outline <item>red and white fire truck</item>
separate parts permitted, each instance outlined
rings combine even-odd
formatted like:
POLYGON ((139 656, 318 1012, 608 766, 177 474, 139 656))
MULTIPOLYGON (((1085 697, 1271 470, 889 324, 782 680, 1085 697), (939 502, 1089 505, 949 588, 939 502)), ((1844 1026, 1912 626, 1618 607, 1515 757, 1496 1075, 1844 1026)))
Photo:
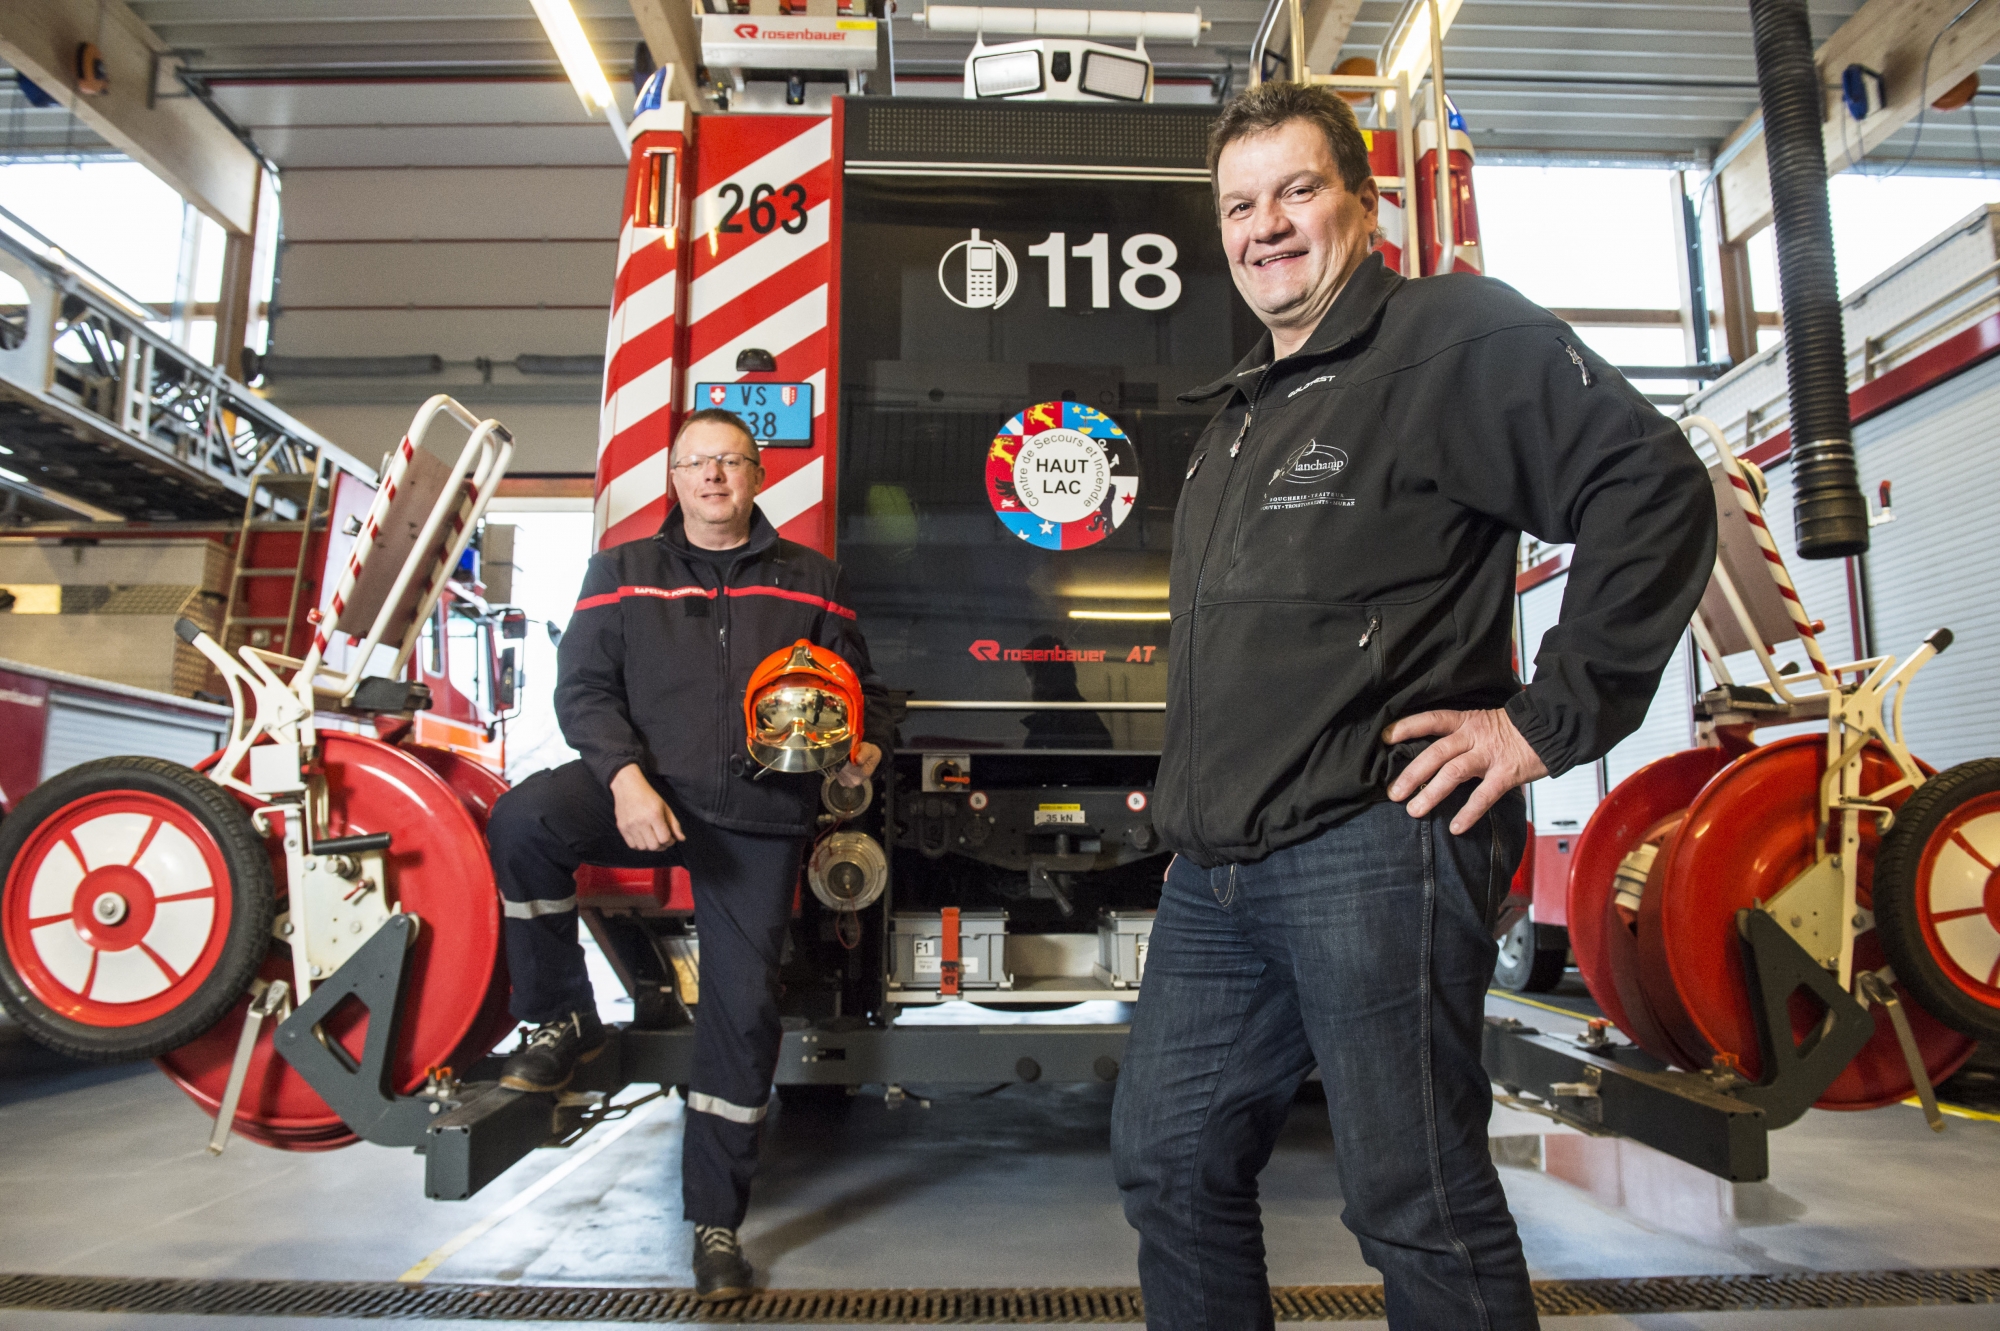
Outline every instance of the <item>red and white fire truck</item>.
MULTIPOLYGON (((893 763, 857 795, 831 784, 785 968, 781 1087, 1114 1078, 1123 1025, 896 1023, 897 1015, 961 998, 991 1008, 1039 1010, 1136 995, 1164 856, 1148 815, 1160 741, 1166 577, 1176 492, 1204 416, 1174 396, 1233 365, 1256 336, 1216 247, 1204 144, 1213 109, 1089 93, 1078 100, 835 98, 816 111, 707 113, 661 101, 657 78, 637 105, 608 343, 596 509, 601 544, 649 536, 667 511, 665 452, 682 412, 726 405, 754 423, 770 477, 760 504, 784 535, 839 558, 901 720, 893 763), (1032 453, 1090 481, 1036 492, 1019 478, 1032 453)), ((239 530, 172 532, 233 551, 229 579, 173 606, 175 669, 228 694, 221 751, 198 762, 121 759, 53 773, 4 826, 5 1000, 39 1037, 88 1056, 152 1056, 229 1130, 295 1150, 366 1140, 426 1149, 431 1195, 465 1196, 621 1084, 684 1082, 700 976, 686 875, 583 869, 582 914, 635 1001, 636 1018, 571 1107, 493 1089, 479 1064, 506 1028, 496 903, 479 829, 502 784, 491 761, 515 680, 503 642, 521 626, 483 601, 471 550, 505 430, 475 421, 459 460, 424 440, 435 401, 376 478, 324 459, 236 482, 249 504, 239 530), (478 678, 462 688, 450 663, 470 645, 478 678)), ((1435 218, 1437 152, 1404 82, 1361 79, 1345 91, 1402 108, 1370 134, 1389 262, 1412 276, 1440 267, 1444 223, 1455 267, 1477 266, 1468 139, 1450 129, 1446 218, 1435 218)), ((38 553, 161 533, 93 525, 25 535, 38 553)), ((1090 53, 1009 44, 1095 87, 1090 53)), ((104 309, 99 341, 146 348, 143 328, 104 309)), ((862 13, 776 25, 870 26, 862 13)))

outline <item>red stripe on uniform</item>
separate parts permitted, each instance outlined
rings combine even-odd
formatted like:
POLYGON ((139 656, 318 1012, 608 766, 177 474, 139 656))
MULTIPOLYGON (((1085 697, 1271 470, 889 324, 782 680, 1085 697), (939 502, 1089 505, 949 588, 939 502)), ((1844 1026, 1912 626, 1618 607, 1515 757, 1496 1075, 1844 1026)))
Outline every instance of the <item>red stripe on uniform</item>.
POLYGON ((726 594, 732 597, 756 595, 765 595, 816 606, 853 621, 857 617, 856 612, 824 598, 801 592, 768 586, 749 586, 740 588, 726 588, 726 594))
MULTIPOLYGON (((584 598, 577 603, 575 610, 580 611, 612 604, 628 597, 648 597, 660 599, 681 599, 689 597, 715 598, 716 592, 697 586, 663 588, 647 586, 621 586, 617 592, 584 598)), ((725 589, 727 595, 733 597, 763 595, 814 606, 851 620, 857 619, 856 612, 827 599, 807 593, 769 586, 751 586, 725 589)))
POLYGON ((713 598, 714 593, 700 586, 687 586, 672 588, 627 585, 620 587, 617 592, 584 598, 577 603, 575 609, 579 611, 615 603, 628 597, 648 597, 664 599, 678 599, 693 597, 713 598))

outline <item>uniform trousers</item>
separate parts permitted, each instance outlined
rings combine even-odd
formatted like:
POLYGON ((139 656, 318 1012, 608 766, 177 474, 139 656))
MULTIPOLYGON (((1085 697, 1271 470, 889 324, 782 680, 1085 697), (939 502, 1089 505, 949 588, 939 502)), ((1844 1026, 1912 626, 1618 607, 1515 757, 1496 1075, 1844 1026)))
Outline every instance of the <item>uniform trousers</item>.
POLYGON ((527 777, 497 802, 489 822, 489 843, 504 910, 504 936, 512 987, 511 1012, 522 1021, 537 1025, 596 1007, 578 936, 576 870, 580 864, 649 868, 683 865, 693 881, 700 967, 693 1070, 688 1092, 683 1167, 684 1216, 692 1222, 736 1228, 745 1215, 782 1035, 776 979, 806 837, 753 835, 717 827, 675 808, 685 840, 663 851, 643 852, 628 847, 617 827, 613 794, 579 761, 527 777))

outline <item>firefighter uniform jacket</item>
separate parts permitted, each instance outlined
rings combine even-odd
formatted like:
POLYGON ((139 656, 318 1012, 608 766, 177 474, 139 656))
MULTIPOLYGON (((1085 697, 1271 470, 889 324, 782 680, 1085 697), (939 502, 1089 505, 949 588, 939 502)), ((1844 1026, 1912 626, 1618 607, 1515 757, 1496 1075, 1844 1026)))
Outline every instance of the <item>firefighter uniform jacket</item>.
POLYGON ((1382 733, 1394 720, 1426 710, 1504 708, 1553 775, 1598 758, 1639 724, 1710 574, 1715 552, 1714 499, 1702 464, 1677 428, 1553 316, 1498 281, 1466 274, 1408 281, 1368 257, 1302 348, 1275 364, 1269 334, 1231 374, 1180 399, 1222 405, 1193 450, 1178 506, 1171 567, 1168 705, 1154 818, 1167 844, 1202 865, 1251 861, 1308 839, 1386 797, 1387 782, 1421 743, 1391 755, 1382 733), (1532 684, 1522 689, 1509 652, 1519 533, 1575 546, 1560 624, 1542 639, 1532 684))
POLYGON ((764 771, 747 752, 743 702, 751 673, 765 657, 803 637, 842 656, 861 679, 866 700, 863 737, 888 753, 892 747, 887 695, 875 674, 834 560, 780 537, 760 509, 755 512, 749 542, 731 552, 702 551, 688 544, 681 509, 675 508, 655 536, 599 551, 590 562, 576 611, 559 644, 555 705, 563 736, 601 783, 632 762, 656 778, 671 806, 725 829, 767 835, 797 835, 812 829, 822 777, 764 771))

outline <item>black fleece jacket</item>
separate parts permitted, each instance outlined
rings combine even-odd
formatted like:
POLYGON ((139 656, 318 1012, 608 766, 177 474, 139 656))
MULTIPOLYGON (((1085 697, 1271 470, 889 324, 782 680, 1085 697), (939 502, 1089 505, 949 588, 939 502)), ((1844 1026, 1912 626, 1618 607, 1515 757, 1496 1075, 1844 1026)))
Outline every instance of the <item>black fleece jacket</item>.
POLYGON ((590 562, 576 610, 559 646, 555 706, 563 735, 601 783, 632 762, 653 776, 672 806, 723 828, 756 834, 795 835, 812 829, 821 779, 818 775, 765 773, 747 754, 743 704, 750 675, 763 658, 804 638, 833 651, 853 666, 864 687, 864 738, 889 754, 893 737, 886 693, 870 662, 836 563, 809 548, 782 539, 759 509, 746 545, 720 554, 689 546, 678 507, 654 536, 599 551, 590 562))
POLYGON ((1194 449, 1177 513, 1171 572, 1167 720, 1154 817, 1167 845, 1203 865, 1250 861, 1306 840, 1385 798, 1395 761, 1381 734, 1392 721, 1431 708, 1504 708, 1553 775, 1601 756, 1642 721, 1671 650, 1689 621, 1714 562, 1715 518, 1706 471, 1680 431, 1552 315, 1498 281, 1464 274, 1406 282, 1371 256, 1349 281, 1304 347, 1275 364, 1269 335, 1234 372, 1181 398, 1223 404, 1194 449), (1543 639, 1532 684, 1522 689, 1509 650, 1520 532, 1575 546, 1560 624, 1543 639))

